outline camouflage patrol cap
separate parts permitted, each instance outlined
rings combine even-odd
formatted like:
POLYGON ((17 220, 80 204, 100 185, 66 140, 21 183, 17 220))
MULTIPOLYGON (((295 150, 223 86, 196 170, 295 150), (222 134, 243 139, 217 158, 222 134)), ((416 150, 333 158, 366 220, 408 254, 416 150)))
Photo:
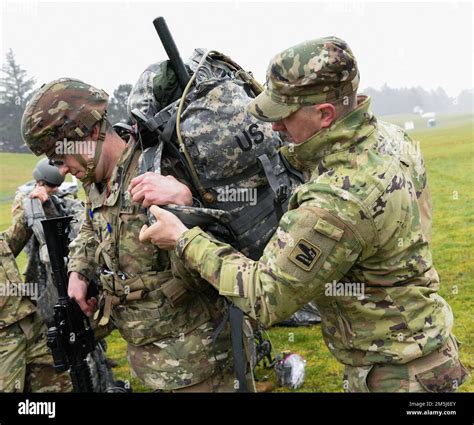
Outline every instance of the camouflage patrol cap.
POLYGON ((349 46, 342 40, 336 37, 324 37, 299 44, 280 53, 272 59, 267 70, 267 85, 265 90, 248 105, 248 111, 257 118, 263 121, 277 121, 287 117, 302 107, 302 106, 336 101, 355 92, 359 82, 359 75, 356 60, 349 46))
POLYGON ((21 123, 21 131, 24 142, 35 155, 39 156, 44 153, 48 156, 54 152, 56 142, 66 138, 70 140, 81 140, 88 136, 95 124, 105 116, 108 102, 108 95, 105 91, 97 89, 90 85, 79 80, 67 78, 61 78, 44 85, 36 92, 26 106, 21 123))

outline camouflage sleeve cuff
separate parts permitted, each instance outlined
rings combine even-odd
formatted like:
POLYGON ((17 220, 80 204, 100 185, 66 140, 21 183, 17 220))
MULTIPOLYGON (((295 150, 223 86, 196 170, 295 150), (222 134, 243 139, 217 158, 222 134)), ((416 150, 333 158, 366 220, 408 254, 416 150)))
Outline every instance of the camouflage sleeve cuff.
POLYGON ((199 235, 203 236, 207 238, 208 236, 200 227, 195 227, 185 232, 184 232, 178 240, 175 249, 175 251, 178 257, 181 258, 184 256, 184 252, 190 243, 199 235))
POLYGON ((94 278, 95 274, 95 269, 91 269, 91 265, 89 262, 85 262, 78 260, 72 260, 68 265, 68 275, 72 272, 76 272, 82 275, 86 278, 87 278, 89 282, 94 278))

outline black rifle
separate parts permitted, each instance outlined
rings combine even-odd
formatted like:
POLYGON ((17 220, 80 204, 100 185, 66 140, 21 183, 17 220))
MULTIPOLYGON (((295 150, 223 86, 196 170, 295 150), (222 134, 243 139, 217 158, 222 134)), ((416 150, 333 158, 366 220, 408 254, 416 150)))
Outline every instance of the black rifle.
MULTIPOLYGON (((157 32, 161 42, 168 56, 170 64, 177 78, 180 87, 183 91, 191 78, 180 56, 179 52, 169 29, 163 17, 158 17, 153 20, 153 24, 157 32)), ((148 117, 138 109, 136 108, 131 111, 134 118, 137 122, 143 138, 148 138, 147 134, 157 134, 160 139, 169 142, 168 137, 163 137, 163 131, 165 126, 170 118, 169 114, 165 122, 155 117, 148 117)), ((202 226, 213 223, 216 221, 210 217, 187 214, 188 207, 180 207, 170 210, 177 216, 189 227, 202 226)), ((187 163, 178 149, 173 143, 165 143, 169 148, 173 150, 173 154, 179 159, 187 175, 189 181, 193 181, 193 179, 187 163)), ((148 216, 150 224, 154 224, 156 221, 155 217, 149 213, 148 216)), ((153 164, 146 164, 145 169, 149 167, 153 164)), ((160 208, 169 209, 165 205, 160 208)), ((154 159, 145 157, 145 162, 149 159, 154 159)), ((164 107, 163 114, 167 108, 164 107)), ((154 144, 156 139, 153 138, 154 144)))
MULTIPOLYGON (((164 18, 162 17, 158 17, 153 20, 153 24, 156 30, 169 59, 170 64, 177 78, 181 90, 184 90, 188 83, 191 77, 182 60, 179 52, 171 34, 164 18)), ((164 126, 171 117, 167 115, 165 123, 162 119, 157 120, 156 117, 147 117, 143 112, 136 108, 131 111, 132 115, 139 125, 139 128, 147 133, 157 133, 160 139, 163 135, 164 126)), ((128 127, 125 131, 129 131, 128 127)))
POLYGON ((48 339, 47 343, 52 352, 54 363, 54 369, 58 374, 69 370, 73 387, 75 392, 93 392, 93 387, 90 369, 86 361, 87 354, 94 350, 95 346, 94 334, 89 321, 75 301, 69 297, 67 292, 68 282, 67 270, 66 266, 68 253, 69 233, 69 226, 72 216, 49 219, 41 221, 44 231, 45 239, 49 255, 53 280, 58 292, 58 302, 54 307, 54 316, 55 326, 48 329, 48 339))
POLYGON ((154 19, 153 23, 161 41, 170 61, 170 63, 176 75, 181 88, 184 90, 189 81, 190 76, 180 56, 179 52, 170 32, 166 23, 165 19, 163 17, 159 17, 154 19))
MULTIPOLYGON (((232 304, 229 307, 229 311, 222 324, 230 320, 232 345, 234 356, 234 368, 239 385, 237 392, 248 392, 246 380, 246 356, 243 346, 243 312, 232 304)), ((180 56, 179 52, 166 23, 164 17, 159 17, 154 19, 153 23, 160 39, 167 54, 172 68, 177 77, 180 87, 184 91, 191 78, 180 56)), ((134 109, 132 113, 141 128, 145 128, 149 133, 157 133, 160 139, 165 142, 169 141, 169 137, 164 136, 165 125, 168 121, 175 122, 168 116, 165 122, 157 116, 162 112, 151 118, 146 117, 140 110, 134 109)), ((171 209, 171 212, 179 217, 184 224, 193 227, 198 224, 202 226, 213 223, 215 219, 211 217, 195 217, 194 219, 192 214, 186 214, 186 208, 171 209)), ((176 153, 187 173, 190 182, 195 181, 193 174, 190 170, 190 166, 184 159, 179 150, 176 153)), ((149 223, 153 224, 157 221, 152 214, 148 213, 149 223)), ((168 146, 172 147, 173 143, 167 143, 168 146)), ((222 329, 215 334, 216 338, 222 329)), ((165 205, 160 208, 168 209, 165 205)))

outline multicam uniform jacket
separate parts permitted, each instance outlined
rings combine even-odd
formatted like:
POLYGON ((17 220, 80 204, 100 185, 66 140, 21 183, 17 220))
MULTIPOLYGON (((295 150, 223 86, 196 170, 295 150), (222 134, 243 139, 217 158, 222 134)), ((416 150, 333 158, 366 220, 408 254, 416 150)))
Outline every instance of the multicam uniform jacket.
POLYGON ((347 365, 360 366, 378 363, 405 363, 425 355, 442 346, 450 335, 453 319, 450 307, 438 294, 439 282, 429 247, 431 219, 430 215, 431 205, 423 159, 417 145, 398 127, 377 120, 370 111, 370 99, 360 95, 357 108, 301 144, 283 148, 283 153, 294 166, 310 175, 308 181, 297 189, 290 200, 289 211, 282 217, 279 227, 258 262, 248 259, 228 245, 222 243, 196 228, 187 231, 178 241, 175 252, 185 263, 251 316, 269 325, 288 317, 302 305, 314 299, 321 314, 323 335, 330 350, 339 361, 347 365))
POLYGON ((33 232, 22 224, 22 219, 12 225, 7 231, 0 233, 0 245, 1 267, 2 281, 0 282, 3 286, 2 291, 6 296, 0 296, 0 330, 17 322, 27 316, 35 312, 36 307, 28 297, 24 296, 8 296, 9 290, 6 285, 17 285, 23 283, 16 263, 15 258, 21 251, 33 232))
POLYGON ((87 197, 85 221, 79 235, 70 246, 69 272, 79 272, 90 280, 99 266, 103 292, 101 325, 112 319, 122 336, 132 347, 154 345, 162 350, 158 362, 162 363, 160 379, 153 378, 154 386, 158 389, 170 390, 194 384, 210 377, 215 371, 217 358, 226 358, 229 346, 212 346, 212 331, 221 318, 224 301, 214 289, 205 285, 203 290, 198 290, 192 284, 173 277, 169 253, 158 248, 152 244, 139 242, 139 231, 148 221, 146 210, 132 202, 128 189, 131 179, 139 174, 139 160, 141 153, 132 139, 128 144, 111 176, 109 183, 102 188, 94 183, 85 187, 87 197))

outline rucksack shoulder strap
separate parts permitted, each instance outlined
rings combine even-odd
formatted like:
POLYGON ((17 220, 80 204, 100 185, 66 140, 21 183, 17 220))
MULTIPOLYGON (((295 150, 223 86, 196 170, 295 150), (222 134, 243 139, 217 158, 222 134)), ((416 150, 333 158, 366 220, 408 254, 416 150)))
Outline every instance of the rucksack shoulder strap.
POLYGON ((23 201, 23 205, 25 213, 25 217, 27 226, 31 228, 37 239, 41 245, 45 243, 45 241, 41 220, 47 219, 46 218, 43 207, 40 200, 37 198, 32 198, 26 197, 23 201))

